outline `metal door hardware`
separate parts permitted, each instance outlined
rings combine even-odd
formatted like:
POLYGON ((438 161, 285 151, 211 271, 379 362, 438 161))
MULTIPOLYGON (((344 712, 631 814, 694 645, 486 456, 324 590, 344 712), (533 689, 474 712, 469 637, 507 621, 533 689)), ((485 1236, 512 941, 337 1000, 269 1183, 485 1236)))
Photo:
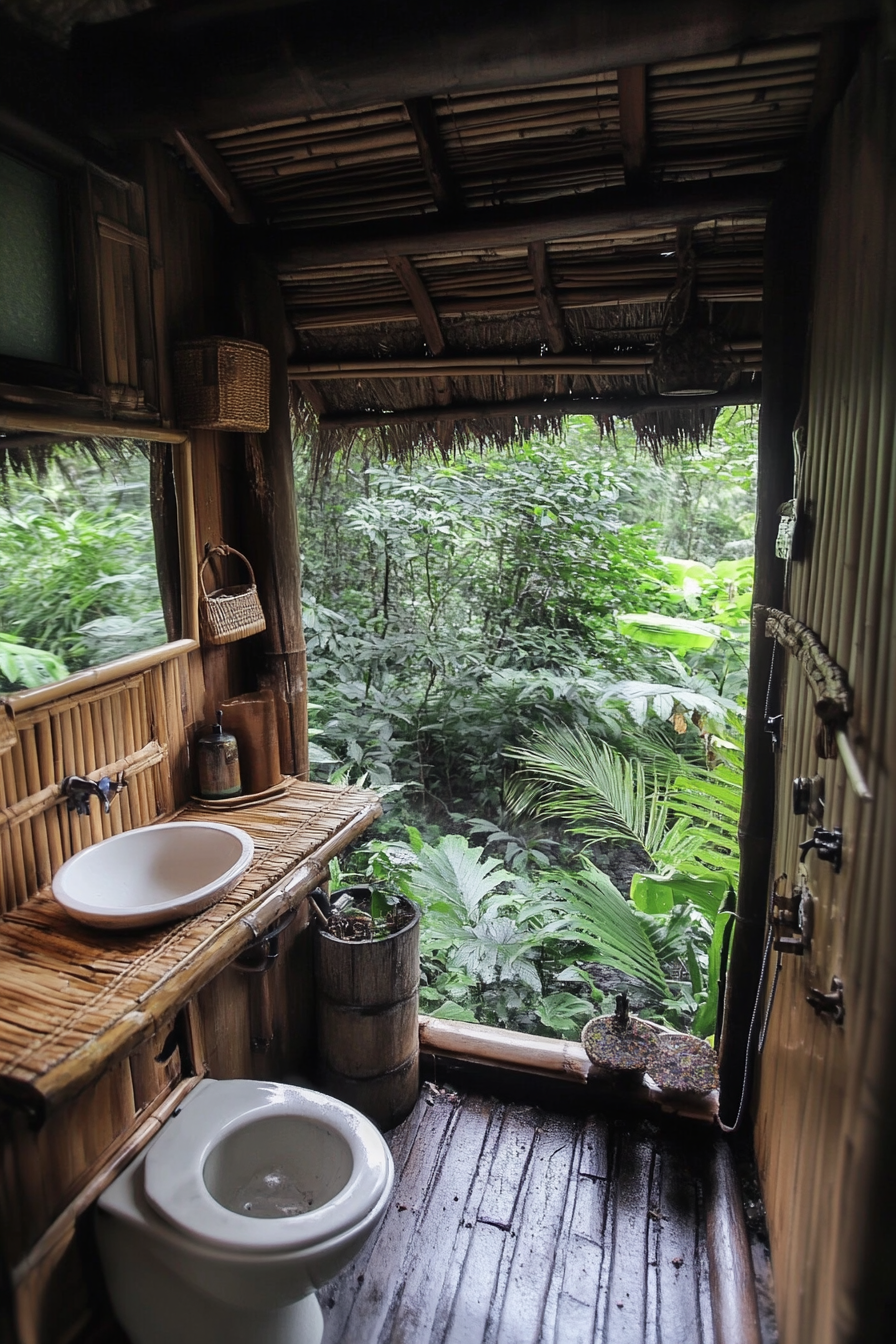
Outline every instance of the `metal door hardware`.
POLYGON ((811 824, 815 826, 822 824, 824 813, 824 798, 825 782, 823 776, 815 775, 811 777, 798 777, 793 780, 792 787, 793 813, 797 816, 806 816, 811 824))
POLYGON ((770 918, 774 939, 773 945, 776 951, 800 956, 811 947, 814 922, 814 902, 809 888, 802 882, 792 888, 789 895, 784 894, 783 885, 786 881, 786 874, 776 880, 772 892, 770 918))
POLYGON ((820 859, 833 865, 835 873, 840 873, 842 861, 842 830, 838 828, 829 830, 820 827, 816 827, 811 838, 799 845, 801 859, 805 860, 809 851, 814 848, 820 859))
POLYGON ((806 996, 807 1001, 817 1015, 830 1016, 834 1023, 843 1024, 845 1013, 843 995, 843 983, 838 977, 832 977, 831 990, 827 993, 818 988, 810 988, 806 996))

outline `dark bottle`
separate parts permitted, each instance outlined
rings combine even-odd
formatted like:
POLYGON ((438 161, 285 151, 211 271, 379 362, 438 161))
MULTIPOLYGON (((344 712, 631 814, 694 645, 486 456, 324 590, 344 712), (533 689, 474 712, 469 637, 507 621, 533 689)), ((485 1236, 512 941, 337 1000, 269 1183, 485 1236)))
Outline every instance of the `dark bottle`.
POLYGON ((222 799, 240 795, 241 789, 238 743, 233 734, 225 732, 222 724, 223 712, 220 708, 216 713, 216 722, 210 734, 199 737, 197 744, 197 761, 199 781, 199 792, 202 797, 210 799, 222 799))

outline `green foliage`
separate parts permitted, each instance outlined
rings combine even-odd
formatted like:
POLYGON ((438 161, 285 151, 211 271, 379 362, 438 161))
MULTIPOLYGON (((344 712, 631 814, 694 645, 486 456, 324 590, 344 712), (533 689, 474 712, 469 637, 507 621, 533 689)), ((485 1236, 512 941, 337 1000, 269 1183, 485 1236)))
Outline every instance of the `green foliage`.
POLYGON ((617 625, 622 633, 637 642, 674 649, 679 652, 706 651, 713 647, 720 632, 718 628, 707 623, 652 612, 639 614, 628 613, 617 616, 617 625))
POLYGON ((562 898, 570 911, 570 919, 566 936, 572 941, 585 945, 585 957, 623 972, 663 995, 667 994, 668 986, 653 945, 644 927, 639 921, 630 902, 626 901, 606 875, 585 858, 580 874, 562 873, 552 877, 550 885, 555 894, 562 898))
MULTIPOLYGON (((27 646, 45 651, 56 662, 45 665, 41 682, 58 679, 60 665, 75 670, 164 642, 166 638, 159 597, 148 496, 148 465, 141 457, 122 464, 119 481, 100 476, 95 466, 86 466, 81 458, 61 459, 42 482, 18 478, 10 483, 10 508, 0 510, 0 627, 27 646)), ((24 676, 12 677, 2 672, 8 685, 26 684, 24 676)))
POLYGON ((29 647, 13 636, 0 633, 0 686, 4 689, 34 688, 67 676, 68 670, 62 661, 46 651, 29 647))
POLYGON ((509 799, 517 812, 532 810, 539 816, 562 820, 570 831, 588 841, 633 842, 650 854, 659 847, 666 828, 667 809, 662 797, 663 789, 655 774, 649 776, 640 761, 627 759, 606 743, 596 742, 581 730, 561 727, 536 734, 530 746, 510 749, 507 755, 524 763, 527 772, 510 786, 509 799))

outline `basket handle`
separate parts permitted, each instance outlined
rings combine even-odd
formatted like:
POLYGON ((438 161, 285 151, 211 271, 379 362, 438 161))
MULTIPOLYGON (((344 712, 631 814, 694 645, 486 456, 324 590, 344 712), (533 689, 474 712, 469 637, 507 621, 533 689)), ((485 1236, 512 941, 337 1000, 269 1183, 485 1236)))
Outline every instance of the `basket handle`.
POLYGON ((247 557, 236 549, 223 543, 218 545, 208 547, 205 555, 199 567, 199 580, 203 596, 208 599, 209 595, 205 585, 205 570, 213 555, 233 555, 241 559, 248 569, 252 586, 257 586, 253 568, 247 557))

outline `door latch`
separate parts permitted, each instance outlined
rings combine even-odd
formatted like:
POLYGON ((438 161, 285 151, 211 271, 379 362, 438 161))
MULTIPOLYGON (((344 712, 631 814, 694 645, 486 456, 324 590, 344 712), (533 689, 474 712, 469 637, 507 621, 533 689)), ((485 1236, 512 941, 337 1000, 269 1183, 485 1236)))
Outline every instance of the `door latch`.
POLYGON ((840 1025, 844 1022, 845 1014, 843 994, 843 982, 837 977, 832 977, 831 990, 827 993, 818 988, 810 988, 806 996, 806 1000, 818 1016, 830 1016, 834 1023, 840 1025))
POLYGON ((804 861, 809 851, 814 848, 817 852, 819 859, 832 864, 835 873, 840 873, 842 861, 842 830, 838 828, 829 830, 821 827, 816 827, 811 838, 799 845, 800 857, 804 861))
POLYGON ((794 778, 792 785, 792 803, 794 815, 807 817, 809 823, 815 826, 820 826, 823 820, 824 808, 825 780, 821 775, 794 778))
POLYGON ((770 917, 774 938, 773 946, 776 951, 800 956, 811 947, 814 922, 814 902, 810 891, 804 880, 792 887, 789 895, 785 893, 786 874, 782 874, 776 881, 772 890, 770 917))

